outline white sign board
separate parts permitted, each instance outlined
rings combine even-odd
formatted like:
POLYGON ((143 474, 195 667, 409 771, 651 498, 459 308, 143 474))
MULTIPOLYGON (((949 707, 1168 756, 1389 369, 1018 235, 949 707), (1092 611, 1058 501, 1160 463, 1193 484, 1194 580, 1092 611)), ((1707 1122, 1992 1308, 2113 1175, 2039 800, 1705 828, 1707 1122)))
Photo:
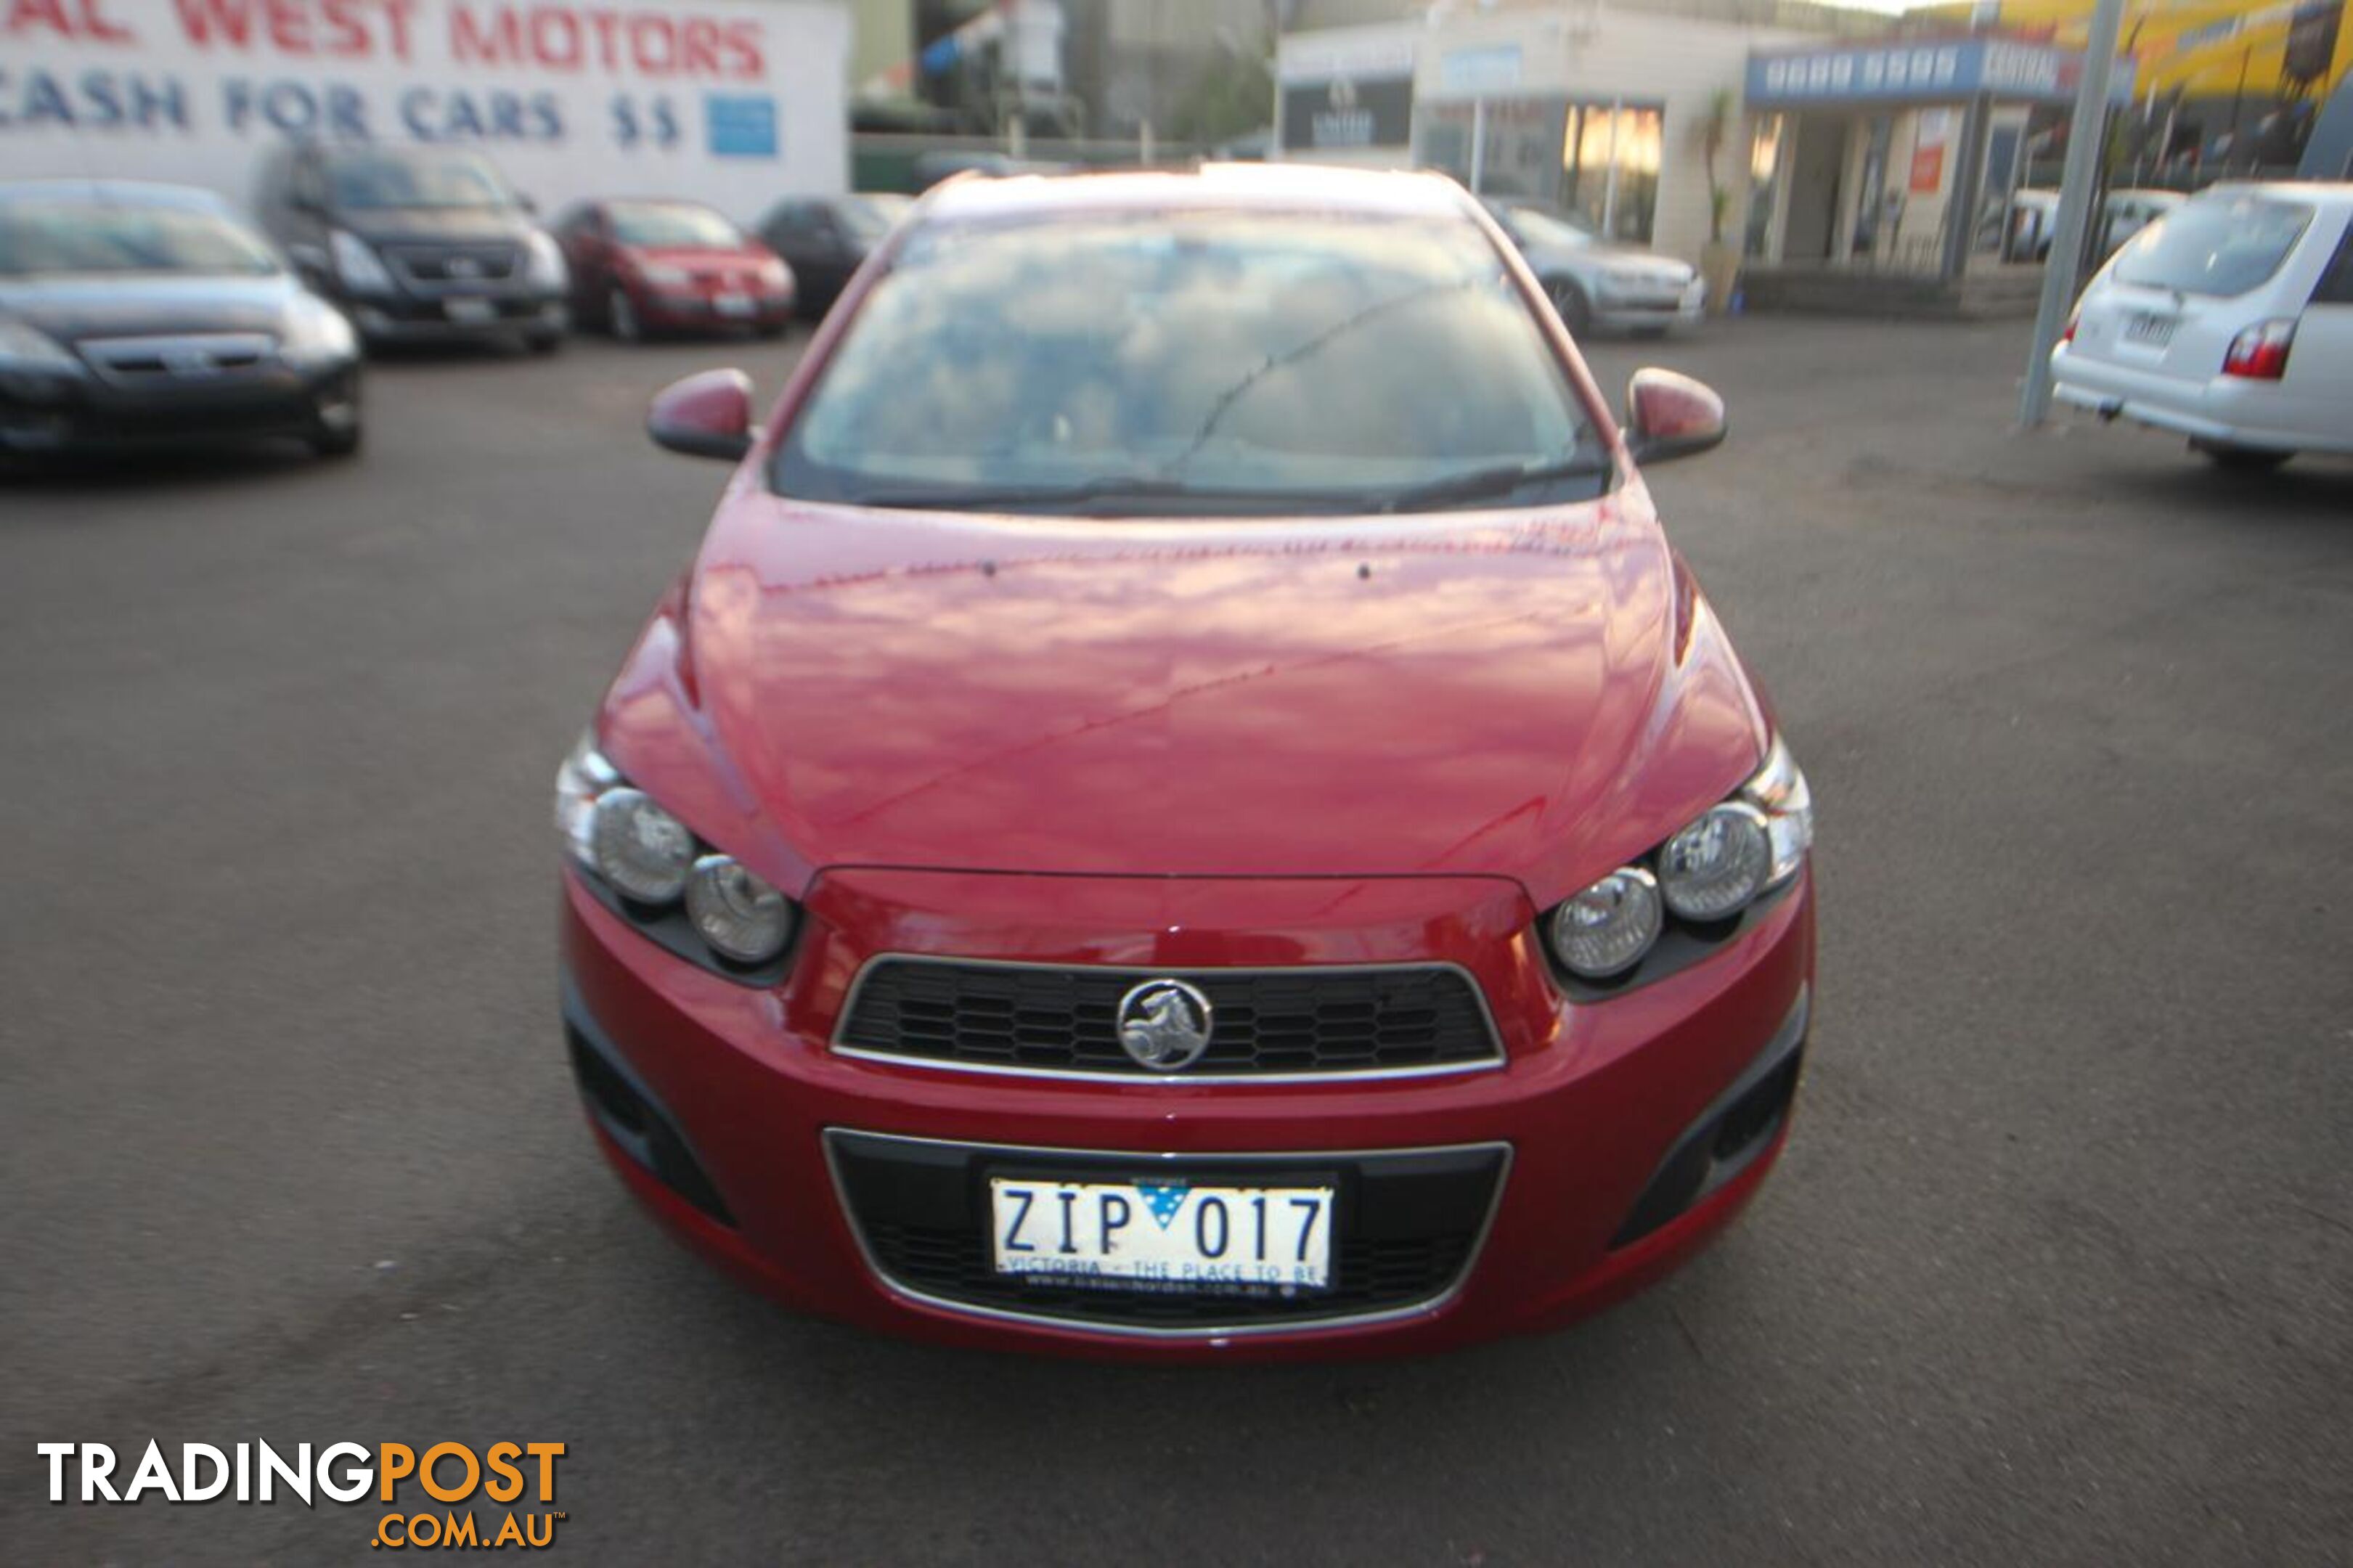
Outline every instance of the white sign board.
POLYGON ((206 186, 244 205, 263 149, 281 138, 444 142, 479 148, 545 209, 589 195, 673 195, 704 200, 743 221, 754 218, 782 194, 841 190, 849 169, 844 83, 850 27, 846 7, 830 0, 0 0, 0 179, 69 176, 152 179, 206 186))

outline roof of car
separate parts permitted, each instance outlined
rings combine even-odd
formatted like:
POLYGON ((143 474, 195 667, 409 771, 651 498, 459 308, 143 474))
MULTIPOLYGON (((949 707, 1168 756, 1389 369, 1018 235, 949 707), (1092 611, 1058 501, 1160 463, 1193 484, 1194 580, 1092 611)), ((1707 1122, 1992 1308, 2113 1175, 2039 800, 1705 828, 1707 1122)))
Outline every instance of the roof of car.
POLYGON ((2280 181, 2226 181, 2208 187, 2198 195, 2248 195, 2307 202, 2316 200, 2332 207, 2353 203, 2353 182, 2280 181))
POLYGON ((198 187, 157 182, 69 178, 49 178, 0 183, 0 202, 26 200, 77 201, 103 205, 172 206, 221 213, 228 212, 227 204, 216 193, 198 187))
POLYGON ((1176 208, 1298 209, 1400 217, 1461 216, 1470 201, 1460 186, 1445 176, 1423 173, 1376 172, 1303 164, 1205 163, 1194 169, 1001 177, 964 176, 936 187, 923 204, 926 220, 965 221, 1042 216, 1078 212, 1149 211, 1176 208))

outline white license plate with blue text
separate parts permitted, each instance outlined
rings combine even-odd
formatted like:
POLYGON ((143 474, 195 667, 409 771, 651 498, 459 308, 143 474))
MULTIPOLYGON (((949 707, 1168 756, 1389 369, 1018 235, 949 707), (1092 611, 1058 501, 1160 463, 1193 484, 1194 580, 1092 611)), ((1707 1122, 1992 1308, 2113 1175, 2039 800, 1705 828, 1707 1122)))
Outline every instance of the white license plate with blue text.
POLYGON ((470 297, 450 297, 442 301, 446 316, 453 323, 475 325, 483 324, 495 321, 498 313, 495 302, 488 299, 470 297))
POLYGON ((1334 1187, 1252 1187, 1196 1184, 1184 1180, 1081 1183, 992 1178, 993 1262, 1000 1274, 1067 1279, 1072 1283, 1137 1284, 1171 1290, 1261 1288, 1319 1289, 1329 1287, 1334 1187))
POLYGON ((722 294, 714 297, 713 305, 717 314, 732 317, 747 317, 754 313, 754 301, 748 296, 722 294))

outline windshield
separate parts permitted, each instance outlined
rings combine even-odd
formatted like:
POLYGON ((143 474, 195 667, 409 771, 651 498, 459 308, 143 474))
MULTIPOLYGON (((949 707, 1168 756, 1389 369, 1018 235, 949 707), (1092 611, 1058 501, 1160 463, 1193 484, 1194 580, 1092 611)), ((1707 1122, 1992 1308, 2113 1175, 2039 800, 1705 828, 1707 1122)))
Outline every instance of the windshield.
POLYGON ((614 237, 624 245, 650 247, 698 247, 733 249, 742 247, 744 237, 733 224, 714 210, 690 204, 665 203, 612 203, 607 207, 614 237))
POLYGON ((327 169, 332 205, 346 209, 504 207, 512 203, 501 180, 485 161, 470 154, 425 155, 360 153, 337 155, 327 169))
POLYGON ((1581 248, 1594 244, 1599 237, 1594 232, 1575 223, 1530 207, 1513 207, 1504 210, 1507 225, 1523 243, 1567 248, 1581 248))
POLYGON ((780 450, 775 479, 783 494, 869 505, 1134 514, 1276 515, 1302 510, 1372 510, 1424 492, 1457 504, 1504 504, 1545 481, 1546 493, 1599 494, 1609 473, 1601 441, 1493 246, 1472 224, 1219 212, 917 230, 859 313, 780 450))
POLYGON ((912 206, 912 198, 901 195, 872 195, 850 196, 842 201, 838 209, 843 222, 854 237, 870 244, 881 240, 912 206))
POLYGON ((117 205, 79 201, 21 201, 0 205, 0 275, 159 273, 260 276, 278 270, 272 253, 258 239, 226 216, 198 209, 161 205, 117 205))
POLYGON ((2312 209, 2301 204, 2252 195, 2208 196, 2189 203, 2142 232, 2120 254, 2114 275, 2120 283, 2223 298, 2243 294, 2263 284, 2275 275, 2311 222, 2312 209))

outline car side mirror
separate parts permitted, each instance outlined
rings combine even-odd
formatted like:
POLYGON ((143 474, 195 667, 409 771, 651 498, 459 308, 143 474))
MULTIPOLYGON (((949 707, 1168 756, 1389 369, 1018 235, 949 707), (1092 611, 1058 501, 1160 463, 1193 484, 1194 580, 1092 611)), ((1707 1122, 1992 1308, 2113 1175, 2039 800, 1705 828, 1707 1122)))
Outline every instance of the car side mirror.
POLYGON ((1679 373, 1655 368, 1639 370, 1630 381, 1625 434, 1630 452, 1637 464, 1649 465, 1697 455, 1722 444, 1727 434, 1726 408, 1721 396, 1703 383, 1679 373))
POLYGON ((744 372, 731 368, 701 373, 674 383, 651 400, 647 426, 651 440, 666 449, 691 456, 739 461, 752 447, 753 384, 744 372))

